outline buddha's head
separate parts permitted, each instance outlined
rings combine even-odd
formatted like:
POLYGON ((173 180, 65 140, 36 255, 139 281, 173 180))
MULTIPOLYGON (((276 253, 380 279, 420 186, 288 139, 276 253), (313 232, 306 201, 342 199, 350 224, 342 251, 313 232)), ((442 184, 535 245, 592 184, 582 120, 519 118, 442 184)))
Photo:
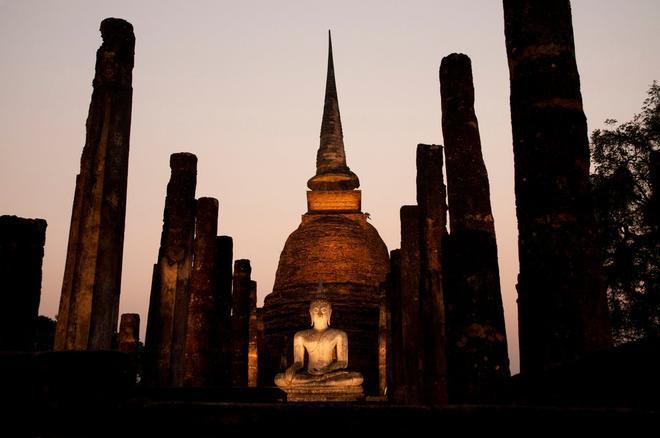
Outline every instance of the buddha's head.
POLYGON ((319 298, 312 301, 310 304, 309 310, 312 328, 313 327, 318 330, 322 330, 327 328, 330 324, 332 311, 332 307, 330 303, 327 299, 323 298, 319 298))

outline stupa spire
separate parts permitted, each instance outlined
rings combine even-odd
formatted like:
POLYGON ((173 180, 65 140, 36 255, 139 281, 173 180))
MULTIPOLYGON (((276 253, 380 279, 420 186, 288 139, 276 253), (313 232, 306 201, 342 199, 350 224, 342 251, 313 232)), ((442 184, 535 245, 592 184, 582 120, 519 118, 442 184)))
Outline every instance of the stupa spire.
POLYGON ((338 102, 335 78, 331 36, 329 32, 328 64, 324 107, 320 137, 320 145, 317 153, 316 170, 316 175, 308 181, 308 187, 312 190, 352 190, 360 186, 358 178, 348 167, 346 161, 341 121, 338 102))

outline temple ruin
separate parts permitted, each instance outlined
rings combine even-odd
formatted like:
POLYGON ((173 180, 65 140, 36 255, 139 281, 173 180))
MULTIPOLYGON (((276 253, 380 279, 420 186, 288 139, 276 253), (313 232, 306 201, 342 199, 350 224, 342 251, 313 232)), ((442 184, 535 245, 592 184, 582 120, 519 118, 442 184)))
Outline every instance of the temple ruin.
MULTIPOLYGON (((560 424, 582 419, 592 429, 594 416, 640 424, 658 415, 660 348, 656 340, 613 348, 589 182, 589 152, 568 0, 541 2, 503 0, 504 26, 509 69, 520 271, 518 281, 521 374, 511 377, 500 283, 500 270, 489 182, 475 108, 472 62, 467 55, 454 53, 442 58, 439 70, 443 144, 402 145, 416 162, 416 204, 399 207, 400 248, 389 250, 363 211, 359 177, 347 165, 330 34, 323 112, 315 173, 307 182, 307 210, 281 250, 273 287, 260 309, 250 259, 234 259, 234 238, 218 234, 219 199, 197 196, 197 156, 187 152, 171 154, 159 249, 153 268, 144 348, 140 342, 140 314, 118 314, 125 217, 135 38, 132 25, 122 19, 103 19, 84 148, 76 184, 54 351, 34 351, 46 220, 0 216, 0 266, 2 274, 0 333, 0 380, 7 405, 50 420, 34 436, 69 436, 70 430, 122 434, 195 436, 259 426, 335 427, 342 432, 361 422, 376 432, 392 430, 493 427, 504 421, 560 424), (75 422, 60 412, 75 412, 75 422)), ((658 203, 660 153, 653 151, 650 173, 653 200, 658 203)))

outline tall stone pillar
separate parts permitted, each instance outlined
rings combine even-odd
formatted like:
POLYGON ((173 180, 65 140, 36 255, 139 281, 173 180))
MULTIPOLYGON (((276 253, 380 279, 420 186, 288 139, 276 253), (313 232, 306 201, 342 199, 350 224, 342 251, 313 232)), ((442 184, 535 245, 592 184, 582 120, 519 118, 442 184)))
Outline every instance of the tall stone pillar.
POLYGON ((189 284, 192 266, 196 203, 195 198, 197 157, 189 153, 177 153, 170 156, 171 177, 167 187, 164 212, 163 227, 157 265, 155 265, 151 292, 145 348, 147 361, 145 370, 148 383, 154 387, 181 386, 183 382, 183 373, 184 353, 189 301, 189 284))
POLYGON ((257 304, 257 285, 256 281, 251 281, 250 284, 249 309, 248 344, 248 387, 256 387, 258 382, 258 335, 257 304))
POLYGON ((396 403, 405 403, 405 379, 404 372, 405 368, 403 358, 404 358, 402 322, 401 272, 401 258, 400 249, 390 251, 390 270, 386 277, 387 289, 387 299, 390 311, 389 325, 390 335, 390 350, 387 355, 388 371, 388 387, 391 400, 396 403))
POLYGON ((42 267, 47 222, 42 219, 27 219, 14 216, 0 216, 0 292, 0 351, 29 351, 34 349, 35 339, 35 332, 41 293, 42 267))
POLYGON ((263 307, 258 307, 256 310, 257 343, 257 386, 261 387, 266 386, 271 386, 272 382, 267 381, 264 370, 266 369, 268 363, 265 352, 266 352, 264 328, 264 317, 263 307))
POLYGON ((232 298, 233 239, 229 236, 217 236, 216 241, 215 281, 216 285, 217 314, 220 345, 218 372, 219 385, 227 387, 231 385, 232 341, 232 327, 231 320, 232 298))
POLYGON ((421 270, 420 261, 420 242, 421 238, 420 227, 420 211, 418 206, 404 206, 400 208, 401 231, 401 244, 400 257, 401 323, 402 357, 393 359, 403 361, 403 384, 401 388, 402 397, 401 402, 408 404, 420 404, 423 400, 423 378, 424 374, 422 328, 420 305, 421 270))
POLYGON ((446 293, 449 338, 450 394, 453 403, 482 403, 495 401, 497 389, 510 376, 505 324, 500 286, 499 267, 494 222, 491 208, 488 176, 482 155, 478 123, 474 110, 474 91, 470 58, 463 54, 452 54, 442 59, 440 70, 443 133, 445 149, 451 234, 448 241, 447 262, 448 287, 446 293))
POLYGON ((505 37, 510 75, 511 94, 510 98, 515 167, 516 206, 519 232, 519 253, 520 267, 518 296, 521 370, 523 374, 540 372, 548 366, 572 360, 586 353, 611 346, 611 336, 606 297, 588 177, 590 163, 586 120, 583 110, 575 53, 570 5, 569 0, 534 2, 519 0, 504 0, 505 37))
POLYGON ((248 383, 248 354, 249 334, 250 292, 252 287, 250 278, 251 272, 250 260, 242 259, 235 261, 234 267, 232 303, 232 386, 239 387, 245 387, 248 383))
POLYGON ((118 347, 120 352, 131 354, 135 354, 137 351, 139 340, 140 322, 140 318, 139 314, 131 313, 121 314, 118 337, 118 347))
POLYGON ((445 200, 446 193, 443 175, 443 150, 441 146, 419 144, 416 153, 417 175, 417 201, 419 206, 420 258, 420 287, 419 292, 421 328, 423 336, 423 362, 424 378, 423 390, 425 402, 431 404, 446 404, 448 400, 447 385, 447 349, 445 303, 443 284, 443 269, 441 257, 443 248, 442 243, 446 234, 446 218, 447 212, 445 200))
POLYGON ((92 96, 88 114, 86 140, 81 159, 80 173, 77 177, 71 220, 65 269, 54 344, 54 350, 91 350, 110 349, 113 335, 117 326, 123 251, 132 97, 132 76, 135 40, 132 24, 120 19, 108 18, 101 22, 100 30, 103 42, 97 53, 92 96))
POLYGON ((196 221, 196 230, 193 247, 194 258, 190 282, 190 295, 185 346, 185 356, 184 385, 190 387, 203 387, 218 386, 218 381, 220 346, 220 332, 218 328, 218 316, 216 276, 216 244, 218 224, 218 199, 204 197, 197 200, 196 221))
POLYGON ((388 285, 386 280, 381 287, 379 314, 378 345, 378 355, 379 375, 378 394, 382 396, 386 395, 389 381, 389 369, 391 362, 388 357, 391 351, 390 318, 390 307, 388 303, 388 285))

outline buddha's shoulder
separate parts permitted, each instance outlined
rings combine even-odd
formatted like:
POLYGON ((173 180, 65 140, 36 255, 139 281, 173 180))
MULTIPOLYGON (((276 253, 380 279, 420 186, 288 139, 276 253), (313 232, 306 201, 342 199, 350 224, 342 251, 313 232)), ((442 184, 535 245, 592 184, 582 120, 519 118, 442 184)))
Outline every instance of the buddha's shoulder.
POLYGON ((332 337, 345 337, 347 336, 345 331, 338 329, 331 329, 333 328, 329 329, 328 328, 328 332, 327 336, 332 337))
POLYGON ((313 329, 307 329, 305 330, 299 331, 295 333, 295 338, 301 338, 305 339, 311 336, 314 331, 313 329))

